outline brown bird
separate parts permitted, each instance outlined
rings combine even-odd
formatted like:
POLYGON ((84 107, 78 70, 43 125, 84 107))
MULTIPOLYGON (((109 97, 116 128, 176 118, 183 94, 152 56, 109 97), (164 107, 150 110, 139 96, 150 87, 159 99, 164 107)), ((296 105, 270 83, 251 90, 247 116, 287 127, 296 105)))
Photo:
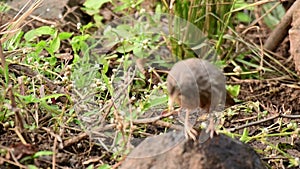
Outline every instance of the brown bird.
MULTIPOLYGON (((167 87, 169 95, 169 100, 168 104, 169 110, 173 110, 173 106, 174 102, 178 104, 181 108, 186 110, 186 115, 184 125, 185 135, 188 139, 188 136, 195 140, 196 140, 197 131, 192 128, 189 123, 189 114, 190 112, 199 108, 204 109, 206 113, 209 113, 209 115, 218 109, 218 112, 224 108, 225 102, 231 106, 234 102, 231 98, 226 91, 225 84, 225 77, 221 71, 216 67, 207 61, 195 58, 184 60, 178 62, 173 66, 168 75, 167 80, 167 87)), ((207 128, 206 132, 210 132, 210 137, 212 137, 214 132, 214 125, 212 116, 210 116, 209 124, 207 128)))

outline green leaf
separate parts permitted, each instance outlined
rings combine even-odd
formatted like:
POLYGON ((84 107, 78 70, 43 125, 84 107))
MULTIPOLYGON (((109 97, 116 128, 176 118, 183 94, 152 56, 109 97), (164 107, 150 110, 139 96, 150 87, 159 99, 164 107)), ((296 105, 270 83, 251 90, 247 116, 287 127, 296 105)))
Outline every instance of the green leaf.
POLYGON ((81 9, 87 13, 88 15, 92 16, 98 13, 99 13, 99 9, 95 9, 91 8, 93 9, 87 8, 82 7, 81 9))
POLYGON ((94 165, 92 164, 90 165, 85 169, 94 169, 94 165))
POLYGON ((50 57, 49 59, 47 59, 49 63, 51 66, 55 66, 57 62, 57 58, 54 56, 50 57))
POLYGON ((21 43, 21 41, 23 38, 24 32, 20 30, 21 31, 19 31, 11 38, 10 39, 10 40, 3 43, 3 48, 5 48, 10 51, 11 50, 15 50, 19 48, 21 43))
MULTIPOLYGON (((156 14, 160 14, 164 12, 162 12, 162 8, 161 4, 158 3, 156 6, 155 11, 156 14)), ((158 17, 161 15, 156 15, 153 17, 158 17)), ((158 19, 160 18, 155 18, 158 19)))
POLYGON ((58 36, 60 40, 65 40, 70 38, 73 34, 73 33, 66 32, 62 32, 61 34, 60 32, 58 36))
POLYGON ((234 4, 234 9, 242 8, 245 9, 250 10, 254 10, 254 8, 255 7, 251 6, 252 5, 247 3, 247 2, 244 1, 246 0, 237 0, 234 4))
POLYGON ((266 23, 269 28, 273 29, 279 23, 281 19, 285 14, 285 10, 282 5, 278 5, 275 9, 273 9, 277 2, 270 2, 272 3, 267 3, 263 5, 262 4, 263 10, 263 14, 265 14, 267 15, 263 18, 265 23, 266 23), (271 9, 272 9, 270 13, 269 10, 271 9))
POLYGON ((251 17, 245 13, 241 12, 238 12, 236 15, 237 19, 241 22, 243 22, 247 23, 251 22, 251 17))
POLYGON ((29 95, 25 96, 24 95, 20 95, 16 93, 16 97, 17 96, 25 101, 26 104, 33 103, 38 103, 39 101, 40 100, 33 95, 29 95))
POLYGON ((125 41, 124 41, 122 45, 117 48, 116 51, 120 53, 127 53, 133 51, 134 47, 134 46, 131 42, 125 41))
POLYGON ((43 40, 41 41, 40 42, 36 44, 36 49, 35 53, 39 54, 40 52, 46 48, 47 44, 47 42, 43 40))
POLYGON ((74 54, 74 58, 73 63, 75 64, 79 62, 80 60, 80 56, 78 54, 74 54))
MULTIPOLYGON (((243 59, 244 58, 236 58, 236 62, 237 61, 246 65, 249 66, 256 68, 261 68, 260 65, 252 63, 243 59)), ((273 70, 265 67, 262 68, 266 71, 273 72, 273 70)))
POLYGON ((35 158, 37 158, 41 156, 46 156, 53 155, 53 152, 51 151, 40 151, 36 153, 32 156, 35 158))
POLYGON ((17 95, 18 97, 23 99, 24 100, 26 104, 31 103, 38 103, 44 101, 45 101, 52 98, 56 99, 61 96, 65 96, 65 94, 55 94, 49 95, 39 99, 40 98, 36 98, 34 95, 30 95, 24 96, 25 95, 20 95, 16 93, 16 97, 17 95))
POLYGON ((139 58, 143 58, 141 57, 145 56, 145 54, 142 49, 142 47, 135 45, 137 46, 134 46, 133 50, 133 54, 139 58))
MULTIPOLYGON (((86 25, 83 25, 80 30, 80 31, 84 32, 84 31, 89 29, 95 26, 94 25, 92 22, 90 22, 86 25)), ((86 35, 87 35, 87 34, 86 33, 86 35)))
POLYGON ((167 103, 168 99, 168 97, 166 96, 161 97, 155 98, 150 101, 152 107, 154 107, 162 104, 167 103))
POLYGON ((97 14, 93 16, 95 22, 97 27, 100 27, 102 24, 103 16, 101 16, 97 14))
POLYGON ((39 107, 44 109, 48 112, 55 113, 53 114, 57 114, 61 113, 61 109, 56 105, 48 105, 46 101, 41 101, 43 102, 39 103, 39 107))
POLYGON ((240 85, 232 85, 234 86, 230 85, 227 85, 226 88, 227 90, 232 96, 237 97, 239 95, 240 89, 240 85))
POLYGON ((60 41, 59 37, 55 37, 57 38, 54 38, 52 42, 51 42, 49 47, 50 51, 50 53, 53 53, 58 51, 60 46, 60 41))
POLYGON ((125 9, 130 7, 130 4, 129 3, 125 3, 125 4, 118 6, 115 7, 114 12, 119 12, 125 10, 125 9))
POLYGON ((5 67, 3 72, 4 74, 6 86, 8 86, 9 80, 9 73, 8 64, 5 64, 5 67))
POLYGON ((110 79, 103 73, 102 74, 102 78, 105 83, 108 90, 111 96, 115 95, 114 94, 114 91, 110 83, 110 79))
POLYGON ((109 68, 109 64, 107 60, 103 59, 101 62, 103 65, 102 72, 101 70, 102 74, 106 74, 109 68))
POLYGON ((73 49, 75 53, 79 51, 80 50, 86 51, 84 50, 88 48, 88 46, 86 42, 85 41, 91 36, 87 34, 84 35, 81 35, 73 37, 71 41, 72 49, 73 49))
POLYGON ((39 168, 34 165, 27 165, 28 169, 37 169, 39 168))
POLYGON ((243 131, 243 133, 240 139, 241 142, 248 142, 250 140, 249 135, 248 137, 249 132, 247 128, 246 127, 243 131))
POLYGON ((111 169, 112 167, 107 164, 104 164, 100 166, 96 169, 111 169))
POLYGON ((117 33, 118 36, 121 37, 129 39, 135 36, 132 32, 133 31, 131 26, 130 25, 122 24, 123 25, 118 25, 117 28, 112 31, 116 33, 117 33))
POLYGON ((82 5, 85 6, 87 8, 96 9, 100 9, 103 4, 109 2, 111 2, 111 0, 86 0, 84 4, 82 5))
POLYGON ((10 10, 10 7, 4 3, 1 3, 0 8, 0 13, 7 12, 10 10))
POLYGON ((46 96, 40 99, 40 101, 45 101, 52 98, 57 99, 58 97, 65 96, 65 94, 53 94, 46 96))
POLYGON ((55 29, 51 27, 47 26, 44 26, 40 27, 36 29, 28 31, 24 36, 25 40, 27 41, 31 41, 35 39, 37 37, 44 35, 54 35, 55 33, 55 29))

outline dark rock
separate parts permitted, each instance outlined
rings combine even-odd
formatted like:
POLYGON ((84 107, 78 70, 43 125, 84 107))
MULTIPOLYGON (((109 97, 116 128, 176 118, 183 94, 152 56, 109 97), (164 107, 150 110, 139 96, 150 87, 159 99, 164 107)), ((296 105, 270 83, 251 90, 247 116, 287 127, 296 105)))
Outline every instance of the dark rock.
POLYGON ((123 163, 120 169, 145 169, 149 168, 154 169, 226 169, 263 169, 265 168, 260 158, 251 147, 222 134, 218 135, 211 139, 209 139, 202 144, 201 141, 195 142, 192 140, 185 140, 183 133, 175 132, 148 138, 140 144, 131 152, 123 163))

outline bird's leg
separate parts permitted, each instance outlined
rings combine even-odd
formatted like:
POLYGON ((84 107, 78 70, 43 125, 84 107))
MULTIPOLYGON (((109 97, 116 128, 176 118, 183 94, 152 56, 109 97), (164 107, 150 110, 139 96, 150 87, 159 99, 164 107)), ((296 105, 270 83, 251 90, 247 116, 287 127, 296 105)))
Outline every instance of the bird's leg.
POLYGON ((189 125, 189 116, 190 110, 188 109, 187 108, 185 120, 184 124, 185 136, 187 139, 190 138, 192 138, 195 142, 196 138, 197 132, 194 128, 193 130, 193 127, 189 125))
POLYGON ((214 133, 215 129, 215 125, 214 122, 213 117, 209 117, 209 124, 206 130, 206 133, 209 133, 211 139, 212 138, 213 138, 214 133))
POLYGON ((214 118, 215 114, 214 114, 215 112, 210 110, 209 106, 207 109, 207 113, 209 114, 209 125, 207 126, 206 133, 209 133, 211 139, 212 137, 213 139, 213 137, 215 130, 215 125, 214 118))

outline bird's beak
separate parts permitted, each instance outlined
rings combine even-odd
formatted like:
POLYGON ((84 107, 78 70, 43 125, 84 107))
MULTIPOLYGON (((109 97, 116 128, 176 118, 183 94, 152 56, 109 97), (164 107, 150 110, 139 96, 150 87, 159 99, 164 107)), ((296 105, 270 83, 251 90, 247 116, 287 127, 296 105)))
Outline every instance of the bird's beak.
POLYGON ((174 110, 173 103, 174 102, 172 98, 173 97, 169 97, 168 102, 168 111, 170 112, 174 110))

